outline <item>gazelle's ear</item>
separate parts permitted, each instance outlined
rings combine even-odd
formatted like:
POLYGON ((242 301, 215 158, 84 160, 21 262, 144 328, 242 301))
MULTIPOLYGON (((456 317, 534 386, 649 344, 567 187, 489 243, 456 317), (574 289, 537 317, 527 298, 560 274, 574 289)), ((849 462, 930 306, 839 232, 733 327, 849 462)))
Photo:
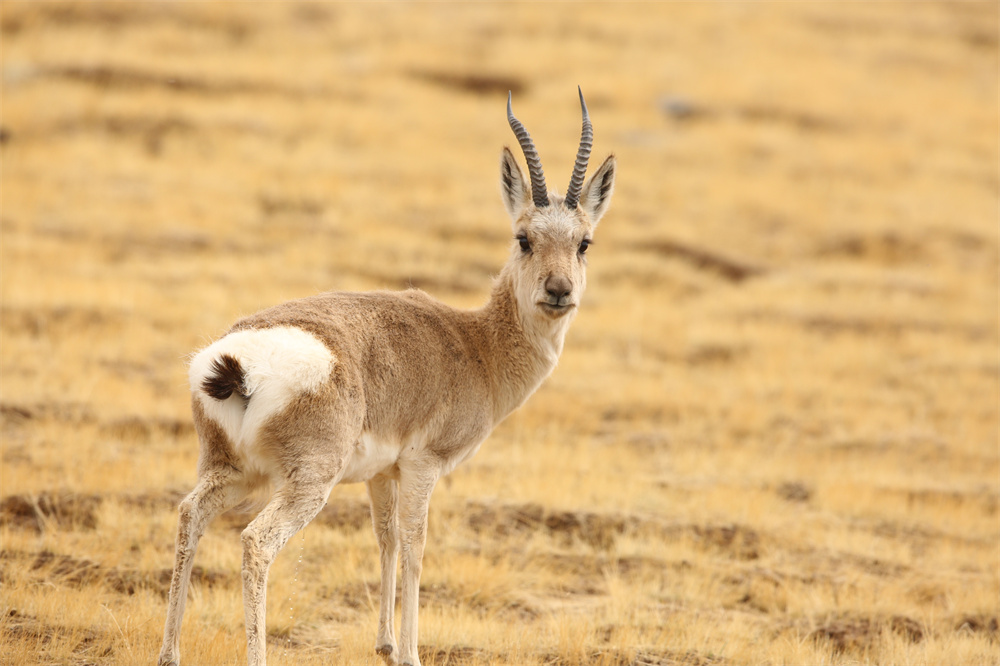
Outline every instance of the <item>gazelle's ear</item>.
POLYGON ((587 182, 583 187, 579 204, 583 210, 587 212, 592 225, 596 226, 607 210, 609 206, 614 187, 616 163, 614 155, 610 155, 587 182))
POLYGON ((500 165, 501 169, 501 193, 504 205, 513 223, 518 220, 531 201, 531 191, 512 153, 509 148, 504 147, 501 157, 500 165))

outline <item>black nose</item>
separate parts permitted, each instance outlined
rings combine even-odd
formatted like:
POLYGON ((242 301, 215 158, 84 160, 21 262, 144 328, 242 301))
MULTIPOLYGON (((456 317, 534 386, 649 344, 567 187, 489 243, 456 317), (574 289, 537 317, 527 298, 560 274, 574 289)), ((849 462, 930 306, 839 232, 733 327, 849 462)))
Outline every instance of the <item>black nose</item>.
POLYGON ((545 288, 548 295, 557 303, 563 298, 569 296, 572 290, 572 284, 566 277, 560 276, 549 276, 545 282, 545 288))

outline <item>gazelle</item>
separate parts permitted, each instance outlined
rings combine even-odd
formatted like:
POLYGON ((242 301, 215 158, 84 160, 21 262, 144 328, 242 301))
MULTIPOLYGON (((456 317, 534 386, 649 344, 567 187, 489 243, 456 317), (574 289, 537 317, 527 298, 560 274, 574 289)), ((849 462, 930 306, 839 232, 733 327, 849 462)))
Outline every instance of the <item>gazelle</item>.
POLYGON ((579 150, 565 198, 546 189, 541 162, 529 134, 512 113, 509 94, 506 114, 528 164, 530 186, 508 147, 501 154, 501 193, 517 239, 484 307, 471 311, 455 310, 414 289, 401 292, 327 293, 281 304, 238 321, 226 335, 194 355, 189 372, 193 413, 200 444, 197 486, 180 504, 175 562, 159 666, 178 665, 181 622, 197 544, 210 520, 268 484, 275 489, 268 503, 243 532, 242 576, 249 666, 266 664, 265 602, 267 571, 281 547, 319 513, 336 484, 366 482, 381 565, 380 607, 376 649, 387 663, 417 665, 418 596, 430 496, 437 480, 474 454, 494 427, 525 401, 554 369, 585 286, 586 253, 595 227, 609 206, 615 178, 615 158, 610 155, 587 182, 583 183, 592 144, 592 127, 581 91, 583 127, 579 150), (400 642, 393 637, 397 558, 402 561, 400 642))

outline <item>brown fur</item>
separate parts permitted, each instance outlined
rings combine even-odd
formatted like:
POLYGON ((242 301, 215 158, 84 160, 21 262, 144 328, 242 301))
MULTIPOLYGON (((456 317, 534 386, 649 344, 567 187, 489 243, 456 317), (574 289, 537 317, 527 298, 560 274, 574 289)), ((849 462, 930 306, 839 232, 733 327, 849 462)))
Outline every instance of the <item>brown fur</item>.
MULTIPOLYGON (((282 326, 295 326, 311 332, 324 342, 338 360, 330 385, 319 395, 306 397, 272 420, 269 430, 288 430, 287 422, 300 420, 306 405, 317 405, 308 422, 314 426, 340 417, 340 405, 349 405, 361 413, 360 427, 350 428, 359 434, 363 430, 378 436, 406 439, 422 431, 438 456, 449 458, 457 447, 486 433, 524 400, 550 369, 534 358, 502 278, 490 302, 479 311, 452 310, 418 289, 403 292, 327 293, 279 305, 236 322, 232 331, 282 326), (332 399, 342 392, 345 399, 332 399), (332 413, 329 405, 339 405, 332 413)), ((274 440, 289 441, 286 435, 274 440)))

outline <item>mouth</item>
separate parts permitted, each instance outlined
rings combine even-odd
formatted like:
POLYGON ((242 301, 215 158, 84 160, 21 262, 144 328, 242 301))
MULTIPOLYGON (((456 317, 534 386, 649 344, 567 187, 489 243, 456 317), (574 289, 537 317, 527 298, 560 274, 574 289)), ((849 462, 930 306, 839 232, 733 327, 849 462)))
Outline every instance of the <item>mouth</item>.
POLYGON ((538 303, 539 308, 548 315, 553 318, 558 318, 563 316, 575 308, 575 304, 569 303, 561 305, 548 303, 543 301, 538 303))

